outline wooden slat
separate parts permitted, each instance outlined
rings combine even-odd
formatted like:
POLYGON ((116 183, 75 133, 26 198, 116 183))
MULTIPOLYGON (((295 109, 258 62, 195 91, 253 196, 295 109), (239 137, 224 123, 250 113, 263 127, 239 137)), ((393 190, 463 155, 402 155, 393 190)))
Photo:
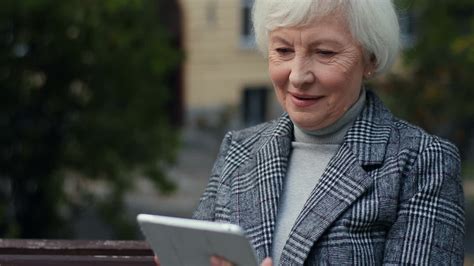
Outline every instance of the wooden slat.
POLYGON ((153 266, 153 253, 146 242, 142 241, 117 241, 77 240, 36 240, 14 239, 0 239, 0 266, 13 265, 25 266, 34 265, 48 265, 52 266, 63 265, 81 266, 84 265, 106 265, 153 266))
POLYGON ((126 241, 94 240, 36 240, 14 239, 0 239, 0 254, 7 254, 16 255, 14 254, 32 255, 36 254, 41 255, 59 255, 115 255, 119 256, 125 254, 131 256, 152 256, 152 252, 148 244, 144 241, 126 241))
POLYGON ((134 256, 136 257, 122 256, 81 256, 45 255, 0 255, 0 265, 5 266, 30 266, 34 265, 55 266, 63 265, 74 266, 99 265, 102 266, 114 265, 139 266, 151 266, 155 265, 151 256, 142 257, 134 256))

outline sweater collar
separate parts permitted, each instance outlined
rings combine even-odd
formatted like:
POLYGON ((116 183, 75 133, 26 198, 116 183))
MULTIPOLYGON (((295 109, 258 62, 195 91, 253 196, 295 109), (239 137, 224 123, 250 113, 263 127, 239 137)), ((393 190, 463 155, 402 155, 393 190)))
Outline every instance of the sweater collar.
POLYGON ((344 141, 344 137, 347 132, 359 115, 364 107, 366 99, 366 93, 363 87, 358 99, 356 101, 339 119, 332 124, 324 128, 312 131, 306 130, 301 128, 294 124, 294 136, 296 142, 301 142, 313 144, 340 144, 344 141))
MULTIPOLYGON (((366 98, 364 107, 354 122, 345 135, 343 143, 347 143, 351 147, 352 151, 359 161, 362 166, 375 165, 380 164, 384 161, 386 148, 391 131, 391 127, 393 116, 389 110, 384 105, 377 95, 370 90, 366 90, 366 98)), ((289 138, 290 144, 293 137, 293 129, 294 125, 286 112, 279 120, 272 134, 275 137, 289 138)))

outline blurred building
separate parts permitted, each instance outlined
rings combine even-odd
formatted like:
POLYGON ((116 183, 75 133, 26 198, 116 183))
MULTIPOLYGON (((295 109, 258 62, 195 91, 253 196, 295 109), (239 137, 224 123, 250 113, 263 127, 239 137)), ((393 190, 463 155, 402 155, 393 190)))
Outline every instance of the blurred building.
POLYGON ((152 213, 183 217, 190 217, 206 185, 224 133, 228 130, 253 125, 279 116, 282 112, 275 98, 268 74, 266 61, 256 49, 251 28, 251 8, 253 1, 247 0, 158 0, 159 7, 158 16, 168 30, 174 45, 182 50, 184 56, 183 65, 170 74, 171 101, 167 111, 173 120, 184 127, 181 133, 181 144, 176 163, 165 173, 179 188, 171 196, 157 193, 146 180, 137 180, 136 191, 127 196, 126 203, 131 219, 139 213, 152 213))
POLYGON ((185 52, 185 58, 183 70, 183 98, 186 121, 189 125, 237 127, 255 124, 269 119, 278 116, 281 112, 275 100, 268 75, 266 61, 256 49, 251 28, 251 12, 252 0, 178 0, 182 13, 182 47, 185 52))

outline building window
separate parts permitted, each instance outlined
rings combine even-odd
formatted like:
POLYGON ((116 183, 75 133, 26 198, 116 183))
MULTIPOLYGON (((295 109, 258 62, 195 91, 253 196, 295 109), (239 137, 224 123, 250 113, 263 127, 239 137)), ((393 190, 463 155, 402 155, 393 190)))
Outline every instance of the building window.
POLYGON ((268 95, 269 89, 263 85, 259 87, 248 87, 244 88, 242 98, 242 115, 244 126, 252 126, 263 122, 267 120, 267 115, 268 95))
POLYGON ((241 0, 241 21, 240 42, 240 46, 243 48, 248 49, 252 49, 256 46, 255 43, 255 38, 254 33, 252 28, 252 24, 251 13, 254 0, 241 0))

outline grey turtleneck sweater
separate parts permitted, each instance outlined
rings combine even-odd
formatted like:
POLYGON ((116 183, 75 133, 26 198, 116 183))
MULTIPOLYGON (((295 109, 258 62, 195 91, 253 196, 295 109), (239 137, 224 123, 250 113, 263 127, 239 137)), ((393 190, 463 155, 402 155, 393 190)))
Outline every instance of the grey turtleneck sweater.
POLYGON ((279 203, 279 209, 274 234, 272 252, 273 265, 278 265, 283 248, 289 236, 290 231, 294 224, 306 201, 322 175, 329 161, 337 151, 342 143, 345 135, 356 119, 364 107, 366 98, 365 90, 363 89, 358 99, 348 110, 343 116, 330 126, 314 131, 307 131, 294 126, 294 139, 287 172, 283 190, 279 203))

